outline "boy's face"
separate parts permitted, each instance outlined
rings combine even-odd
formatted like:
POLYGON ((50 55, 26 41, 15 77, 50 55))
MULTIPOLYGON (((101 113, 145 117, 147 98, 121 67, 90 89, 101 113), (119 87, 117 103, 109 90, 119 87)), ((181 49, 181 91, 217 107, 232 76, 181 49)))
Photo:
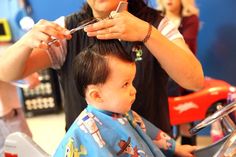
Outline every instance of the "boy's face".
POLYGON ((105 110, 118 113, 125 113, 130 110, 131 106, 135 99, 136 94, 136 90, 133 85, 132 83, 134 79, 136 71, 136 67, 135 63, 128 63, 121 60, 117 58, 112 56, 108 56, 108 63, 110 70, 107 80, 104 84, 100 86, 101 96, 103 100, 103 108, 101 109, 105 110))

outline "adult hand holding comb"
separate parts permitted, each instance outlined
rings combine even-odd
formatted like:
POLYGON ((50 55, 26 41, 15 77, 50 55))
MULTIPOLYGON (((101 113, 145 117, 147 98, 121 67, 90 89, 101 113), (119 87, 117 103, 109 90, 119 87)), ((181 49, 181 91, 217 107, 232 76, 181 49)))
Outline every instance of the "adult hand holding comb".
POLYGON ((110 17, 92 24, 85 27, 84 30, 90 38, 91 37, 96 37, 99 39, 106 39, 104 40, 111 39, 118 39, 120 40, 133 42, 136 41, 144 42, 145 43, 148 38, 149 38, 151 33, 152 25, 145 21, 140 19, 137 17, 128 12, 128 7, 126 6, 125 8, 124 6, 122 11, 111 12, 109 17, 110 17), (147 36, 147 32, 149 32, 148 34, 147 36))

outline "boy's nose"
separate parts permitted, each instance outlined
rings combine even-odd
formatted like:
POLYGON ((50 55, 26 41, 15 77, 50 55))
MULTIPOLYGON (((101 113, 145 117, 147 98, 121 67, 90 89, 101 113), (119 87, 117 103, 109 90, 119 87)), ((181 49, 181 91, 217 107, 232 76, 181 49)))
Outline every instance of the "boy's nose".
POLYGON ((131 96, 136 95, 136 90, 134 86, 133 85, 130 93, 131 96))

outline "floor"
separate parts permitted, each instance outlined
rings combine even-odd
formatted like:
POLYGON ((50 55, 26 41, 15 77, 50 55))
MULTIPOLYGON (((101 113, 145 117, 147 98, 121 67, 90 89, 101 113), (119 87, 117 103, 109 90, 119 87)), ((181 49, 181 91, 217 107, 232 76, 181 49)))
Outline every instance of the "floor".
MULTIPOLYGON (((60 113, 58 114, 53 114, 40 116, 30 117, 32 118, 27 118, 27 121, 31 130, 33 134, 33 140, 42 148, 48 153, 52 155, 58 144, 59 144, 65 133, 64 128, 65 124, 64 113, 60 113)), ((197 138, 197 142, 199 147, 203 147, 208 145, 211 143, 211 139, 207 136, 200 136, 197 138)), ((178 142, 180 141, 178 140, 177 140, 178 142)))
POLYGON ((33 140, 42 148, 48 153, 52 155, 58 144, 59 144, 65 133, 65 128, 64 130, 65 124, 65 118, 64 113, 58 113, 56 114, 52 114, 40 116, 30 117, 32 118, 27 118, 27 121, 30 128, 32 132, 33 136, 33 140))

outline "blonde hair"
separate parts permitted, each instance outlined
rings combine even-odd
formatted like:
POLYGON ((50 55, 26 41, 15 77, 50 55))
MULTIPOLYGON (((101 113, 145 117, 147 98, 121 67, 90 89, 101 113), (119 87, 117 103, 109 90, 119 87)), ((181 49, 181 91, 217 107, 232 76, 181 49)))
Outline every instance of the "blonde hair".
MULTIPOLYGON (((182 12, 182 16, 188 16, 195 15, 199 16, 199 10, 196 5, 195 2, 195 0, 181 0, 182 6, 183 7, 182 12)), ((163 0, 156 0, 158 5, 158 8, 157 9, 164 12, 165 10, 163 2, 163 0)))

